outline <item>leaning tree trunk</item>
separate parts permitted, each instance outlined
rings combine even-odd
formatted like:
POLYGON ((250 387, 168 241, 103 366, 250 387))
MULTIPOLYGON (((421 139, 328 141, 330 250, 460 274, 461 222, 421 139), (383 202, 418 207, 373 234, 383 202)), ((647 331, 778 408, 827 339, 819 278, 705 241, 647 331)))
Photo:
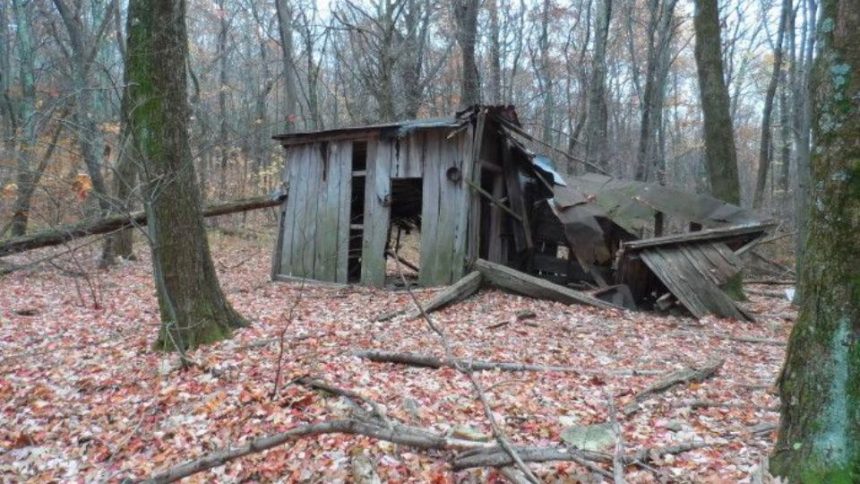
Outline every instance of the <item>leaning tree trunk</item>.
POLYGON ((829 0, 822 3, 822 16, 818 29, 820 48, 813 79, 816 92, 813 129, 816 147, 812 160, 812 187, 807 245, 800 277, 804 287, 799 318, 791 334, 784 368, 780 377, 781 417, 778 441, 771 459, 771 472, 792 482, 860 482, 860 266, 856 263, 860 255, 860 121, 860 7, 855 0, 829 0))
POLYGON ((718 199, 740 206, 740 191, 736 153, 730 110, 730 101, 724 77, 721 50, 718 0, 696 0, 694 20, 695 39, 695 56, 704 122, 705 162, 710 182, 712 194, 718 199))
POLYGON ((220 288, 211 258, 201 213, 199 188, 196 182, 187 131, 188 113, 186 69, 187 51, 187 38, 185 26, 185 1, 130 0, 128 16, 127 71, 129 102, 135 107, 129 117, 135 146, 143 161, 142 168, 146 185, 145 202, 150 219, 149 228, 154 273, 162 323, 156 347, 167 350, 192 348, 229 337, 232 329, 246 324, 242 317, 230 306, 220 288))

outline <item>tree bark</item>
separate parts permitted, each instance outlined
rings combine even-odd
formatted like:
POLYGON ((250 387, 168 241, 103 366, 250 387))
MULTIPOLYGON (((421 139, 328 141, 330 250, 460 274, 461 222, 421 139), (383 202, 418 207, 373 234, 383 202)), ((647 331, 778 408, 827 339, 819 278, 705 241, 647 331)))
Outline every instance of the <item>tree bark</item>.
POLYGON ((809 218, 809 233, 800 280, 803 288, 800 314, 790 336, 785 365, 780 376, 781 418, 778 440, 770 462, 772 472, 792 482, 858 482, 860 478, 860 266, 857 262, 860 251, 860 149, 856 140, 860 129, 860 7, 854 0, 828 0, 822 3, 821 19, 818 25, 819 49, 813 79, 815 97, 813 133, 816 147, 812 161, 813 201, 809 218))
POLYGON ((23 131, 16 159, 16 183, 18 187, 18 192, 13 207, 13 214, 11 224, 11 236, 20 236, 26 233, 28 223, 31 200, 35 188, 31 171, 31 158, 35 149, 37 130, 34 46, 30 28, 30 22, 23 0, 12 0, 13 16, 17 25, 16 32, 21 92, 20 122, 23 131))
POLYGON ((588 90, 588 111, 586 125, 586 161, 607 170, 608 158, 608 118, 606 100, 606 52, 609 27, 611 19, 612 0, 596 0, 598 5, 595 19, 594 38, 594 51, 592 61, 592 70, 588 90))
POLYGON ((472 106, 480 103, 480 78, 475 55, 477 31, 477 23, 479 0, 454 0, 454 14, 457 26, 457 41, 460 47, 462 59, 462 67, 460 97, 460 107, 472 106))
POLYGON ((735 143, 733 136, 732 120, 729 109, 730 101, 724 78, 720 36, 718 0, 696 0, 694 19, 695 40, 695 54, 701 103, 704 121, 705 163, 707 170, 712 193, 716 198, 740 206, 740 191, 735 143))
POLYGON ((297 118, 297 108, 298 98, 295 74, 293 53, 294 49, 293 34, 293 14, 289 0, 276 0, 275 4, 277 13, 278 25, 278 30, 282 47, 283 73, 285 81, 284 92, 285 128, 287 133, 295 130, 297 118))
POLYGON ((188 140, 188 113, 186 67, 188 43, 185 25, 186 1, 130 0, 128 19, 128 60, 126 64, 130 103, 136 107, 129 116, 136 149, 144 162, 142 166, 146 186, 144 203, 150 216, 149 227, 153 266, 162 324, 155 348, 181 351, 230 337, 232 329, 247 324, 229 303, 220 288, 211 257, 200 206, 200 195, 188 140))
POLYGON ((502 81, 501 58, 501 47, 499 17, 499 0, 492 0, 488 6, 489 12, 489 52, 490 74, 488 82, 489 103, 498 105, 502 103, 502 81))
POLYGON ((786 26, 792 7, 791 0, 783 0, 774 53, 773 69, 766 91, 762 117, 761 134, 757 178, 753 201, 753 207, 758 208, 762 207, 768 173, 771 163, 772 142, 771 121, 774 101, 782 69, 783 49, 783 41, 785 34, 786 26))

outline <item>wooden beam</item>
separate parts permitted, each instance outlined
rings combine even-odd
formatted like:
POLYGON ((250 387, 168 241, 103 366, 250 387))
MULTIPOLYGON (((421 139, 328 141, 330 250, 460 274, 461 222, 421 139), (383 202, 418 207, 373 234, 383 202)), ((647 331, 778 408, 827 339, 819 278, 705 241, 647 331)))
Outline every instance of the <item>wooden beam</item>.
MULTIPOLYGON (((426 314, 456 302, 464 299, 477 292, 481 285, 482 277, 480 271, 473 271, 462 278, 455 283, 441 291, 428 302, 422 306, 426 314)), ((417 309, 409 313, 408 318, 412 319, 422 315, 417 309)))
POLYGON ((569 304, 578 303, 606 309, 624 309, 624 308, 601 300, 586 294, 510 268, 505 266, 482 259, 478 259, 475 263, 475 269, 479 271, 488 282, 501 288, 517 293, 532 297, 553 300, 569 304))
POLYGON ((516 213, 508 207, 498 200, 485 190, 470 180, 466 180, 467 184, 474 190, 486 198, 492 203, 502 209, 507 213, 518 221, 522 223, 523 219, 520 215, 516 213))

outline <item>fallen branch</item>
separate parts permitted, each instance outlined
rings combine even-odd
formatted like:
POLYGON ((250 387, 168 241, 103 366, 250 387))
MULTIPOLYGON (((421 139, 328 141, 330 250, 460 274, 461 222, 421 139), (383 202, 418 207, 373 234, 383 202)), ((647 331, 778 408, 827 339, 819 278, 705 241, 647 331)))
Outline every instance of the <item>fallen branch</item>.
MULTIPOLYGON (((525 462, 573 461, 578 463, 588 461, 604 464, 613 464, 614 455, 609 453, 583 450, 565 447, 515 447, 517 452, 525 462)), ((491 448, 479 449, 466 452, 456 457, 451 465, 455 471, 476 467, 503 467, 512 464, 510 457, 501 449, 495 447, 491 448)), ((645 448, 632 452, 623 454, 623 465, 651 462, 667 455, 674 455, 701 448, 711 447, 717 445, 701 442, 684 442, 673 446, 652 448, 645 448)), ((599 467, 600 474, 611 479, 613 474, 599 467)))
POLYGON ((243 445, 213 452, 196 459, 177 465, 150 477, 144 483, 169 483, 224 464, 232 460, 269 449, 305 437, 333 433, 361 435, 421 449, 455 449, 485 447, 492 444, 461 439, 453 439, 418 428, 399 424, 389 428, 382 422, 353 419, 340 419, 320 423, 303 425, 285 432, 255 439, 243 445))
MULTIPOLYGON (((86 221, 28 235, 13 238, 0 244, 0 257, 34 249, 62 244, 68 241, 87 236, 103 234, 131 227, 145 225, 147 217, 144 210, 132 213, 116 215, 93 221, 86 221)), ((203 210, 203 217, 209 217, 275 206, 281 203, 285 196, 274 198, 266 196, 223 202, 210 205, 203 210)))
POLYGON ((639 404, 653 395, 667 390, 676 385, 694 382, 700 382, 713 376, 721 368, 725 361, 724 359, 710 359, 698 368, 688 368, 670 373, 663 378, 636 394, 633 401, 624 407, 624 412, 627 417, 639 411, 639 404))
POLYGON ((446 367, 457 369, 462 368, 468 371, 491 371, 495 370, 513 372, 542 371, 551 371, 581 373, 581 368, 565 366, 551 366, 537 365, 509 362, 498 362, 462 359, 449 360, 425 354, 407 353, 401 353, 373 350, 366 350, 352 353, 356 356, 376 362, 401 364, 411 366, 430 368, 436 369, 446 367))
POLYGON ((743 336, 734 336, 726 334, 715 333, 714 335, 721 338, 733 341, 756 344, 760 344, 776 346, 786 346, 787 343, 785 341, 773 339, 753 337, 743 336))

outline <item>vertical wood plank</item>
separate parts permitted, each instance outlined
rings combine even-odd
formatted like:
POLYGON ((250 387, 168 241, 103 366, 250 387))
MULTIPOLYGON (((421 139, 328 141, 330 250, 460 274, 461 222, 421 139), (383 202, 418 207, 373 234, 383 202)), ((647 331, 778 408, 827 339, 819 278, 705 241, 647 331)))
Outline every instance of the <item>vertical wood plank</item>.
POLYGON ((424 174, 422 184, 422 219, 419 282, 422 286, 431 286, 445 283, 439 267, 439 255, 440 251, 438 245, 439 235, 438 231, 441 205, 440 194, 441 179, 444 175, 440 160, 440 138, 433 133, 424 132, 422 137, 424 174))
MULTIPOLYGON (((503 258, 502 235, 502 227, 503 213, 501 208, 494 204, 489 204, 490 220, 489 228, 487 236, 488 238, 488 261, 503 264, 507 261, 503 258)), ((500 200, 505 196, 504 179, 501 174, 494 174, 493 179, 492 195, 496 200, 500 200)))
POLYGON ((321 142, 308 145, 307 154, 308 162, 306 175, 303 183, 305 187, 304 221, 301 228, 302 262, 300 268, 300 277, 314 278, 314 270, 316 247, 317 209, 322 178, 323 164, 321 153, 321 142))
POLYGON ((390 176, 392 147, 390 140, 381 140, 368 142, 367 174, 365 192, 364 224, 362 250, 361 279, 362 284, 381 287, 385 281, 385 248, 387 240, 390 212, 391 180, 390 176))
MULTIPOLYGON (((466 261, 471 265, 479 256, 481 244, 481 196, 470 188, 465 187, 466 197, 468 208, 468 234, 466 242, 466 261)), ((471 172, 471 179, 475 185, 481 186, 482 174, 479 155, 483 141, 485 115, 481 112, 473 132, 471 128, 467 139, 471 141, 468 152, 472 155, 466 160, 467 171, 471 172)))
MULTIPOLYGON (((451 220, 453 224, 453 229, 451 251, 452 257, 449 263, 448 283, 454 283, 462 277, 467 254, 470 244, 469 218, 472 212, 473 192, 465 180, 473 180, 473 128, 470 124, 466 131, 462 131, 457 137, 448 141, 452 151, 452 163, 460 168, 462 179, 456 182, 446 179, 446 185, 451 206, 451 220)), ((477 237, 477 225, 480 221, 476 219, 472 230, 477 237)))
POLYGON ((314 269, 312 277, 317 280, 334 282, 337 262, 338 224, 340 198, 339 194, 340 182, 340 152, 343 148, 340 142, 329 142, 321 155, 322 175, 319 179, 318 203, 316 213, 316 229, 314 233, 314 269))
POLYGON ((338 164, 340 171, 338 177, 338 217, 337 240, 337 251, 335 275, 335 281, 339 283, 347 283, 348 273, 348 259, 350 224, 350 215, 352 188, 352 162, 353 142, 345 141, 339 151, 340 158, 338 164))
POLYGON ((300 227, 304 221, 304 206, 307 192, 304 180, 308 163, 307 155, 307 146, 303 145, 291 148, 291 156, 287 159, 290 166, 288 203, 286 213, 285 233, 282 251, 282 274, 290 276, 297 275, 297 266, 301 265, 300 227))

